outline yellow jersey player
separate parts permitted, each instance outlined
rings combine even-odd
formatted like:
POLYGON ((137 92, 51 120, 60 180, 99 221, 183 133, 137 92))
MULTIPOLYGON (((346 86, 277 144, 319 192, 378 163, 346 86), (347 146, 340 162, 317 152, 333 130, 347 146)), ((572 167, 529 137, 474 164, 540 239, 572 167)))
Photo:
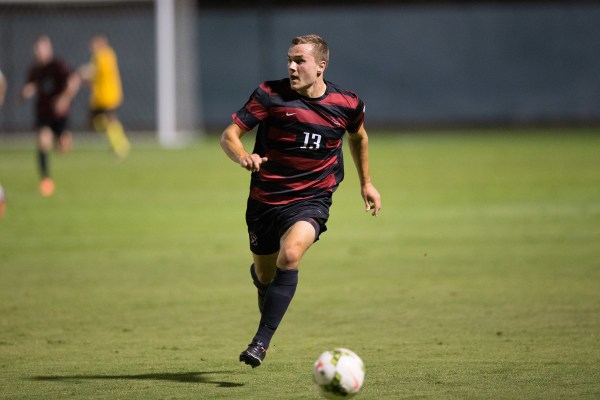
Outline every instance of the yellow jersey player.
POLYGON ((112 149, 123 160, 129 153, 131 145, 126 136, 123 126, 117 117, 116 110, 121 105, 123 98, 122 87, 116 54, 109 44, 106 36, 99 34, 92 37, 90 41, 90 48, 92 55, 90 63, 81 67, 80 72, 84 80, 89 81, 91 86, 90 107, 91 113, 90 117, 93 128, 98 132, 106 134, 112 149))

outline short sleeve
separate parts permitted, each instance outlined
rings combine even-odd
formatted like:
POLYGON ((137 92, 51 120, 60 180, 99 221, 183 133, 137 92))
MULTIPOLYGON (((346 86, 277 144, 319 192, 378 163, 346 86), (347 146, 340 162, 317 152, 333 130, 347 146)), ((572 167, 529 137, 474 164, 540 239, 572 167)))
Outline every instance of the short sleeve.
POLYGON ((358 99, 357 105, 350 119, 347 129, 348 132, 353 133, 357 132, 360 128, 364 121, 365 114, 365 110, 366 106, 362 100, 358 99))
POLYGON ((234 122, 247 130, 251 130, 269 115, 269 106, 270 102, 269 93, 266 83, 262 83, 252 94, 248 100, 242 108, 232 115, 234 122))

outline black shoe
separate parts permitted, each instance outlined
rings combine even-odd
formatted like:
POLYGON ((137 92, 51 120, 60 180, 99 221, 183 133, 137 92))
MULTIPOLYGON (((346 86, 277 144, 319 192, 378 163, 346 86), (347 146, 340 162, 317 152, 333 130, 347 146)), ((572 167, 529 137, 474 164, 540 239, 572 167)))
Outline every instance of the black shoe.
POLYGON ((265 348, 263 342, 253 340, 249 345, 247 349, 240 354, 239 359, 242 362, 255 368, 261 365, 266 355, 267 348, 265 348))

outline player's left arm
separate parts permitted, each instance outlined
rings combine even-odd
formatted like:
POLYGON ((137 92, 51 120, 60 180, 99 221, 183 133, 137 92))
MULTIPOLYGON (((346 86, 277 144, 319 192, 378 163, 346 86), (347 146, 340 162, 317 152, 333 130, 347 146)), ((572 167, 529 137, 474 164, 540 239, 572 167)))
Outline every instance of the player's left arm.
POLYGON ((362 123, 357 132, 348 132, 349 140, 349 146, 352 157, 357 170, 361 188, 361 195, 365 203, 365 211, 372 211, 372 216, 377 216, 381 209, 381 199, 379 193, 372 183, 369 173, 368 146, 368 135, 362 123))
POLYGON ((79 74, 74 72, 69 72, 67 78, 66 86, 62 93, 57 97, 54 105, 56 113, 59 115, 67 115, 71 102, 79 90, 81 83, 81 79, 79 74))

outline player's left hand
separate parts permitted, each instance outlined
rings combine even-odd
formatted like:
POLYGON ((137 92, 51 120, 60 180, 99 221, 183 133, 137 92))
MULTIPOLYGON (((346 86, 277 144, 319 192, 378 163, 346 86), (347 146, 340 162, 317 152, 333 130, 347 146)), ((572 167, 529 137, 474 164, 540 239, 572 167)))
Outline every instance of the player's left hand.
POLYGON ((361 194, 365 203, 365 212, 372 210, 372 216, 377 216, 381 209, 381 200, 380 195, 376 188, 370 183, 366 183, 361 190, 361 194))

